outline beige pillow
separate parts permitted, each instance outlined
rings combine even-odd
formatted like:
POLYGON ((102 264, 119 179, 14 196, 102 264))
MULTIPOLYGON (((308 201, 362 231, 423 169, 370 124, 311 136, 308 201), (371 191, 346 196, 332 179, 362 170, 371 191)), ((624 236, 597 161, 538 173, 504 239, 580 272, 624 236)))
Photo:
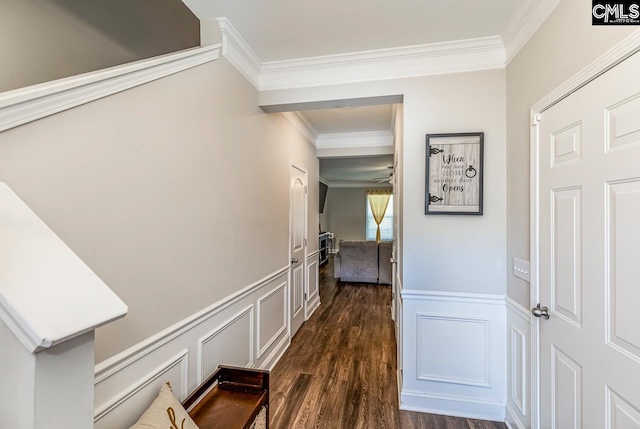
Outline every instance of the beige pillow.
POLYGON ((140 418, 130 429, 199 429, 178 400, 177 400, 172 391, 169 382, 162 387, 158 396, 151 405, 140 418))

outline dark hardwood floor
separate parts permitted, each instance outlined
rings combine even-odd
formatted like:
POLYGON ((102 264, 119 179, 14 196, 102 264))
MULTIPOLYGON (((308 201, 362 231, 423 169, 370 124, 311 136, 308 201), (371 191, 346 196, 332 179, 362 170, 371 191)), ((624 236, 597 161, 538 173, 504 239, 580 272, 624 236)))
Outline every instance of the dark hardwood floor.
POLYGON ((403 411, 399 411, 396 374, 396 353, 393 323, 390 317, 391 287, 352 283, 338 283, 333 277, 333 266, 331 261, 320 269, 321 305, 295 336, 289 348, 271 373, 270 413, 272 429, 309 428, 344 429, 392 428, 415 429, 505 429, 505 424, 403 411))

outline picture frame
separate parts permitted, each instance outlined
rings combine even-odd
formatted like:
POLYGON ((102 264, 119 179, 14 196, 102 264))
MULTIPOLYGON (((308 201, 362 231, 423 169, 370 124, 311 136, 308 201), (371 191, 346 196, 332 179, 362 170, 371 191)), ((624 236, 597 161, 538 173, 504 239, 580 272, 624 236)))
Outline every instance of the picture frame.
POLYGON ((426 215, 443 215, 447 214, 466 215, 483 215, 483 182, 484 132, 465 133, 426 134, 425 211, 426 215))

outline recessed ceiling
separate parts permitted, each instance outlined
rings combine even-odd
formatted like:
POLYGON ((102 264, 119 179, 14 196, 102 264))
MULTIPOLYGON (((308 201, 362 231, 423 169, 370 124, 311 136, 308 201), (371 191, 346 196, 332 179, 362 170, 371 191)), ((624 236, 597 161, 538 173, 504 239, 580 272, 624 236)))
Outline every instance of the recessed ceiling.
MULTIPOLYGON (((389 177, 392 172, 393 162, 393 155, 385 155, 383 156, 374 156, 351 158, 330 158, 320 159, 320 176, 325 180, 331 184, 350 185, 358 185, 369 186, 378 184, 381 180, 389 177)), ((379 184, 384 185, 389 185, 388 181, 379 184)))
POLYGON ((522 0, 424 0, 420 1, 410 0, 278 0, 274 1, 252 0, 183 0, 200 19, 213 19, 226 16, 263 62, 345 53, 500 35, 522 0))
POLYGON ((391 131, 392 109, 393 105, 381 105, 379 106, 371 106, 333 109, 307 110, 301 112, 308 120, 318 134, 348 133, 353 132, 384 131, 391 131))

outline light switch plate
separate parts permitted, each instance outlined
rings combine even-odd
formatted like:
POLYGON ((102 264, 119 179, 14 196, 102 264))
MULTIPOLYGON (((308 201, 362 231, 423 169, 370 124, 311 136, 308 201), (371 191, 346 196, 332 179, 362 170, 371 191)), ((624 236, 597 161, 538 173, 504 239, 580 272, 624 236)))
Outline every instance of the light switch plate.
POLYGON ((518 277, 530 283, 530 262, 518 258, 514 258, 513 267, 513 272, 514 276, 518 277))

